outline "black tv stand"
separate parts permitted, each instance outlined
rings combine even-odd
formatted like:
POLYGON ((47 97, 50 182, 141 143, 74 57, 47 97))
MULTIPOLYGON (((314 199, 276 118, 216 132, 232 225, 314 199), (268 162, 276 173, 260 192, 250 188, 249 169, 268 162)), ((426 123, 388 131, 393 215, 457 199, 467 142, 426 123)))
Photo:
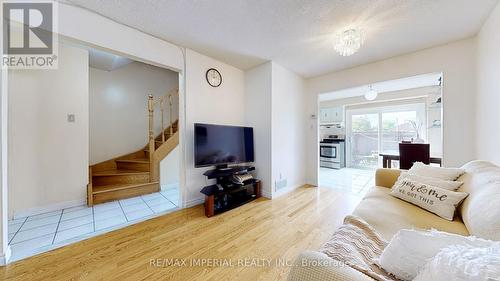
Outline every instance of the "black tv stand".
POLYGON ((217 165, 215 170, 220 170, 220 171, 224 170, 228 170, 232 168, 227 166, 229 165, 225 164, 222 164, 224 165, 217 165))
POLYGON ((215 215, 235 208, 260 197, 261 197, 261 185, 260 180, 254 179, 246 181, 242 184, 236 184, 231 181, 231 177, 235 174, 245 174, 256 169, 252 166, 235 166, 227 167, 207 171, 203 174, 209 179, 216 179, 216 184, 204 187, 200 192, 205 195, 205 213, 208 218, 215 215))
POLYGON ((217 167, 213 170, 209 170, 204 173, 203 175, 204 175, 209 179, 214 179, 214 178, 218 180, 225 177, 231 176, 234 174, 243 173, 247 173, 255 170, 255 167, 247 165, 237 166, 232 166, 228 167, 227 164, 224 168, 220 169, 217 167))

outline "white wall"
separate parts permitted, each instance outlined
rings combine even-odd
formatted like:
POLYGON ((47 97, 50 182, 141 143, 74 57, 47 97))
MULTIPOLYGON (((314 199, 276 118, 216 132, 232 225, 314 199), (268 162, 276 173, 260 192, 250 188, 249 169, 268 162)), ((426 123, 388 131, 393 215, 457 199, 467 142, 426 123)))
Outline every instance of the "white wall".
MULTIPOLYGON (((440 46, 380 61, 325 75, 307 80, 308 101, 308 114, 316 113, 317 94, 363 85, 421 74, 442 72, 444 80, 443 89, 443 125, 443 133, 444 145, 443 158, 445 166, 460 166, 468 161, 475 159, 475 124, 476 60, 476 46, 475 37, 440 46)), ((308 181, 316 185, 318 166, 318 138, 316 120, 311 120, 308 135, 308 181)))
POLYGON ((255 164, 258 176, 262 182, 262 192, 265 197, 272 198, 305 184, 305 157, 305 149, 306 137, 304 133, 306 124, 304 80, 296 74, 273 62, 268 62, 245 72, 245 119, 248 126, 254 127, 255 149, 255 164), (276 181, 286 180, 287 186, 277 190, 276 181))
POLYGON ((268 62, 246 71, 245 74, 245 119, 246 125, 254 128, 254 148, 256 172, 262 184, 262 195, 268 198, 272 197, 273 188, 272 169, 272 126, 271 121, 272 99, 272 62, 268 62))
MULTIPOLYGON (((90 165, 94 164, 136 151, 146 146, 148 139, 148 112, 147 105, 148 95, 152 94, 156 99, 178 88, 178 74, 173 71, 138 62, 134 62, 112 71, 106 71, 90 67, 90 165)), ((161 132, 161 116, 158 108, 155 112, 155 136, 161 132)), ((178 95, 174 95, 173 104, 173 120, 178 119, 178 95)), ((168 105, 164 115, 164 124, 168 127, 169 117, 168 105)))
POLYGON ((180 150, 179 146, 175 147, 160 163, 160 183, 161 189, 178 188, 180 180, 179 178, 180 174, 180 150))
POLYGON ((31 213, 49 205, 58 204, 84 203, 88 178, 88 149, 89 145, 88 124, 88 54, 86 50, 60 44, 59 49, 59 66, 57 70, 13 70, 9 72, 9 215, 14 214, 21 215, 26 212, 31 213), (73 123, 66 121, 69 113, 75 114, 77 120, 73 123))
POLYGON ((477 146, 478 158, 495 162, 496 164, 500 164, 500 150, 498 146, 500 143, 500 132, 499 128, 500 120, 500 114, 499 110, 500 102, 500 34, 499 30, 500 22, 500 5, 497 5, 487 21, 482 28, 478 36, 478 81, 478 85, 477 114, 477 146))
POLYGON ((304 185, 306 181, 306 157, 305 153, 306 143, 306 122, 307 118, 305 102, 306 98, 303 78, 281 66, 273 62, 272 67, 272 179, 273 184, 281 180, 287 179, 287 185, 284 189, 277 190, 273 187, 273 197, 281 194, 291 189, 304 185))
MULTIPOLYGON (((10 248, 8 245, 8 72, 4 69, 0 68, 0 115, 1 119, 0 126, 0 266, 6 264, 10 256, 10 248)), ((3 36, 0 36, 0 54, 3 54, 3 36)), ((3 14, 3 10, 0 5, 0 14, 3 14)))
POLYGON ((244 72, 241 70, 191 50, 187 50, 186 59, 186 120, 185 124, 186 134, 186 177, 185 190, 180 190, 185 193, 186 206, 201 203, 204 198, 200 192, 201 188, 207 185, 206 178, 202 175, 206 170, 214 168, 194 168, 194 123, 208 123, 228 125, 244 125, 245 108, 244 105, 244 72), (205 73, 210 68, 215 68, 219 70, 223 78, 222 84, 216 88, 210 86, 205 79, 205 73))

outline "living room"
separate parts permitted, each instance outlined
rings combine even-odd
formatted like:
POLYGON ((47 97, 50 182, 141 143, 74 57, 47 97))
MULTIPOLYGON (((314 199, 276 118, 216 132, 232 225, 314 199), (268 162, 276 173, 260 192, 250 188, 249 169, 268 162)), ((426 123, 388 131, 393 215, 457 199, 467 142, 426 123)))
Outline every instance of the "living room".
MULTIPOLYGON (((500 138, 497 128, 499 39, 496 28, 500 23, 500 7, 497 1, 400 1, 332 1, 328 3, 313 1, 258 3, 238 1, 212 3, 183 1, 163 2, 131 1, 126 2, 84 1, 53 1, 57 25, 52 25, 51 34, 56 38, 178 73, 179 209, 80 241, 18 261, 10 260, 11 252, 8 240, 10 194, 15 194, 11 181, 13 158, 10 120, 11 71, 22 71, 23 65, 12 65, 14 60, 2 60, 10 69, 2 68, 1 254, 2 260, 1 277, 11 280, 123 279, 200 280, 225 279, 244 280, 383 280, 379 276, 348 263, 315 267, 293 266, 296 261, 321 262, 339 261, 341 255, 327 249, 338 231, 352 226, 352 213, 366 222, 389 251, 391 238, 401 229, 432 228, 466 237, 475 236, 486 241, 478 250, 492 250, 492 259, 498 255, 495 232, 500 226, 498 211, 491 206, 498 202, 498 167, 477 160, 500 164, 500 156, 496 146, 500 138), (463 182, 463 186, 446 195, 457 200, 451 214, 420 206, 409 199, 390 195, 390 188, 398 184, 399 169, 376 171, 370 179, 375 187, 363 198, 321 186, 320 178, 320 140, 319 95, 430 73, 442 74, 442 167, 457 169, 446 175, 446 180, 463 182), (245 157, 213 158, 212 162, 201 162, 199 150, 212 125, 223 126, 227 135, 233 127, 251 129, 251 142, 244 141, 245 157), (210 207, 217 208, 212 193, 200 193, 204 187, 213 186, 212 192, 229 192, 229 184, 217 176, 235 172, 238 165, 247 165, 236 173, 242 181, 251 175, 254 186, 251 200, 211 217, 210 207), (395 217, 390 228, 372 213, 380 211, 395 217), (489 198, 480 208, 469 211, 482 198, 489 198), (416 215, 401 218, 397 212, 416 215), (216 167, 221 174, 209 174, 216 167), (479 210, 485 220, 477 220, 479 210), (477 190, 483 182, 488 188, 477 190), (176 258, 177 264, 164 262, 176 258), (206 126, 199 132, 194 128, 206 126)), ((22 54, 9 53, 21 38, 2 36, 2 53, 21 60, 22 54)), ((15 12, 19 7, 2 5, 3 11, 10 8, 11 32, 24 18, 15 12)), ((89 145, 74 146, 72 142, 61 142, 58 149, 82 151, 89 145)), ((473 280, 499 276, 482 268, 473 280)), ((438 173, 426 166, 414 174, 434 175, 438 173)), ((65 162, 64 154, 53 153, 51 160, 65 162)), ((68 110, 56 116, 71 124, 68 110)), ((88 191, 89 181, 80 185, 81 195, 88 191)), ((62 137, 56 133, 45 135, 46 139, 62 137)), ((220 150, 231 146, 215 142, 220 150)), ((36 71, 51 72, 51 65, 36 71)), ((417 273, 400 279, 413 280, 417 273)), ((89 176, 88 164, 82 173, 89 176)), ((39 55, 48 61, 47 53, 39 55)), ((396 269, 381 266, 388 271, 396 269)))

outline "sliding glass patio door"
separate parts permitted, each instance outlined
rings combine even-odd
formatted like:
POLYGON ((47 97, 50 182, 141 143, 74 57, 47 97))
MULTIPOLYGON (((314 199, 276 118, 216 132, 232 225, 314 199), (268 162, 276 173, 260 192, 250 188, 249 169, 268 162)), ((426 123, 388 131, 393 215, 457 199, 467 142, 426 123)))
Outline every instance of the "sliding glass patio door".
POLYGON ((426 129, 424 125, 426 117, 424 102, 415 104, 406 104, 391 106, 348 109, 346 113, 347 117, 346 127, 347 151, 346 149, 347 167, 366 169, 375 169, 381 165, 380 160, 379 153, 398 153, 400 141, 410 141, 419 138, 425 139, 426 129))
POLYGON ((379 143, 379 117, 378 113, 363 113, 359 114, 355 114, 351 115, 351 128, 350 140, 351 144, 350 149, 350 166, 356 168, 364 168, 368 169, 377 167, 378 163, 379 143))

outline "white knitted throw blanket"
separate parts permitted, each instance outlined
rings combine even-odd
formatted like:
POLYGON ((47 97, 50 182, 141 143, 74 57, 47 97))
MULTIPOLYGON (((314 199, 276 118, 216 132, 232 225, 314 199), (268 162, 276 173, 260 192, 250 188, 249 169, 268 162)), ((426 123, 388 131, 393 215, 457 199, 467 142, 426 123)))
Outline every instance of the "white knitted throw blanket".
POLYGON ((370 225, 360 218, 355 216, 349 215, 344 220, 344 224, 337 229, 331 238, 319 251, 325 254, 331 258, 339 261, 367 275, 376 280, 382 281, 399 280, 392 276, 376 265, 376 261, 386 247, 387 243, 370 225))

